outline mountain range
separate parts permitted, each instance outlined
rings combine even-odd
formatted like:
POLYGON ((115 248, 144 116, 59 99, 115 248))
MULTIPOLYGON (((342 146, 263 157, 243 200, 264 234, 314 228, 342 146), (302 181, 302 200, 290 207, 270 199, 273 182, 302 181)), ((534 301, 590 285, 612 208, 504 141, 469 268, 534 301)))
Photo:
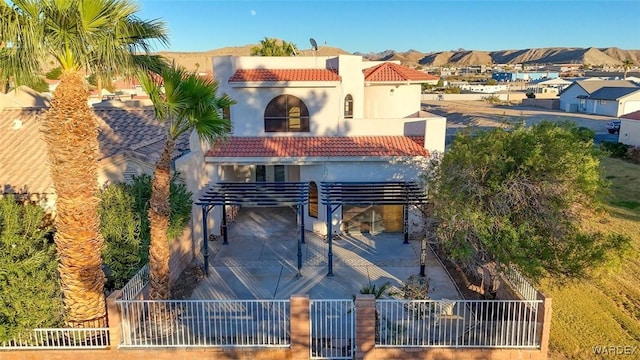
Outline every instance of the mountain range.
MULTIPOLYGON (((403 52, 392 50, 376 53, 362 53, 358 52, 352 53, 370 60, 397 60, 401 63, 408 66, 459 66, 502 64, 579 64, 619 66, 627 59, 632 60, 636 65, 640 65, 640 50, 624 50, 616 47, 602 48, 572 48, 555 47, 551 48, 543 48, 512 50, 486 51, 460 49, 456 50, 424 53, 413 49, 403 52)), ((202 70, 211 68, 211 57, 227 55, 242 56, 248 56, 252 47, 256 46, 255 43, 238 47, 228 47, 202 52, 163 52, 157 53, 192 70, 202 70)), ((325 46, 321 46, 314 54, 318 56, 332 56, 340 54, 351 54, 343 49, 325 46)), ((314 52, 310 49, 300 50, 299 56, 313 56, 314 52)))

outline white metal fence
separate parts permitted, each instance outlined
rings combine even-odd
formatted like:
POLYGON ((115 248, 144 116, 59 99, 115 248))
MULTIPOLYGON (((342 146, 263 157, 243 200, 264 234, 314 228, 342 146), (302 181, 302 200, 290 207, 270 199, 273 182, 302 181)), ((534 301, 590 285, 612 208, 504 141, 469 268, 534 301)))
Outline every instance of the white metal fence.
POLYGON ((353 299, 341 300, 310 300, 311 359, 353 359, 355 346, 355 309, 353 299))
POLYGON ((101 349, 109 347, 109 328, 40 328, 32 330, 28 336, 19 336, 14 340, 0 343, 0 350, 41 349, 101 349))
POLYGON ((235 347, 252 346, 273 347, 290 346, 290 300, 186 300, 174 301, 117 300, 122 316, 122 341, 120 347, 203 347, 222 346, 235 347))
POLYGON ((537 291, 529 281, 518 271, 513 267, 506 267, 502 273, 507 280, 511 285, 511 287, 515 290, 521 295, 523 299, 528 300, 537 300, 537 291))
POLYGON ((122 289, 122 294, 121 296, 122 300, 131 300, 135 299, 142 290, 147 284, 149 279, 149 265, 145 264, 129 281, 122 289))
POLYGON ((542 300, 529 301, 525 300, 512 301, 484 300, 376 300, 376 346, 397 347, 467 347, 490 348, 540 348, 541 325, 538 321, 538 306, 542 300))

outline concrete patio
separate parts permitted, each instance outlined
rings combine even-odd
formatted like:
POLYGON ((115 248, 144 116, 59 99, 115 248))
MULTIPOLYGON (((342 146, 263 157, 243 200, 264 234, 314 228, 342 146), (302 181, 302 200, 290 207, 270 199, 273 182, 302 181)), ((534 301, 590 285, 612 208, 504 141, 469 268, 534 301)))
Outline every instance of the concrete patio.
MULTIPOLYGON (((402 233, 383 233, 375 235, 364 233, 343 234, 333 240, 333 276, 327 276, 328 268, 327 261, 328 245, 322 237, 310 232, 305 232, 306 242, 302 246, 302 276, 298 276, 297 260, 299 232, 294 210, 287 207, 274 208, 242 208, 237 218, 227 227, 229 244, 223 246, 221 238, 209 242, 209 277, 201 281, 192 294, 192 299, 288 299, 291 294, 306 294, 312 299, 347 299, 358 293, 363 286, 374 284, 378 287, 388 281, 393 285, 392 290, 398 291, 402 284, 408 277, 419 273, 420 241, 413 241, 403 245, 402 233)), ((460 295, 447 273, 430 249, 427 254, 426 273, 430 281, 430 295, 432 299, 459 299, 460 295)))

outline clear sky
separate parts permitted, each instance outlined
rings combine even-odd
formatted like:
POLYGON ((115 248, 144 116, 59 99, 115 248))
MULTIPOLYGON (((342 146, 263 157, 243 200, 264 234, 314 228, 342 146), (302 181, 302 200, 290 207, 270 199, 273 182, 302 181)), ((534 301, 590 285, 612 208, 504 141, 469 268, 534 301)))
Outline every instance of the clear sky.
POLYGON ((549 47, 617 47, 627 50, 640 50, 640 0, 570 0, 540 1, 536 0, 416 1, 394 0, 357 0, 345 1, 323 0, 258 1, 230 0, 138 0, 141 10, 138 15, 143 19, 160 19, 165 21, 170 31, 170 44, 168 49, 159 47, 155 50, 188 51, 204 51, 229 46, 240 46, 257 43, 265 37, 273 37, 292 42, 302 49, 310 49, 309 38, 314 38, 318 44, 341 48, 349 52, 377 52, 389 49, 400 51, 413 49, 423 52, 463 49, 484 51, 549 47))

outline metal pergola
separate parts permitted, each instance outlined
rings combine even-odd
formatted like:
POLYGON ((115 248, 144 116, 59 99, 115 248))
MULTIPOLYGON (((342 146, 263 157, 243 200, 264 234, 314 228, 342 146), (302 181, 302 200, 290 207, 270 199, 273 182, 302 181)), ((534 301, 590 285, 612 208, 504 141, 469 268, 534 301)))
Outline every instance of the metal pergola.
MULTIPOLYGON (((408 245, 408 205, 418 205, 427 203, 426 192, 417 182, 387 181, 385 182, 322 182, 320 186, 321 190, 321 204, 326 205, 327 217, 328 267, 328 276, 333 276, 332 227, 332 215, 342 204, 355 205, 403 205, 403 223, 404 243, 408 245)), ((426 248, 423 243, 420 259, 420 275, 425 276, 426 248)))
POLYGON ((300 236, 298 243, 297 262, 299 276, 302 265, 302 249, 301 244, 305 244, 304 225, 304 207, 308 202, 309 184, 304 182, 220 182, 211 186, 200 198, 195 204, 201 206, 203 219, 202 220, 204 240, 203 244, 204 266, 206 275, 208 276, 208 238, 207 219, 209 212, 217 206, 222 206, 222 226, 223 244, 228 245, 226 210, 226 205, 269 207, 282 206, 296 206, 298 219, 300 226, 300 236))

